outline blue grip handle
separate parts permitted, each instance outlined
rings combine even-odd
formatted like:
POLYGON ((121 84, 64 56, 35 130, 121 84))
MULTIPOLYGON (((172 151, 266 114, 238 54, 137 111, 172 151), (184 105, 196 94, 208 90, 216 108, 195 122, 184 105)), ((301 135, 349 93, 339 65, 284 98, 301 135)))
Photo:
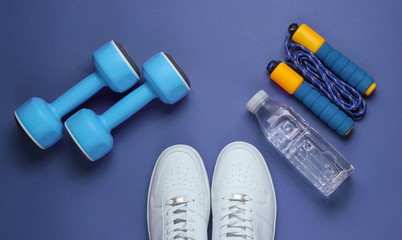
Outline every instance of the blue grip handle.
POLYGON ((337 75, 343 80, 348 83, 356 89, 361 93, 364 94, 369 87, 374 83, 374 79, 368 74, 348 58, 344 56, 338 51, 329 44, 326 41, 319 49, 315 54, 324 64, 328 68, 337 75))
POLYGON ((79 82, 59 97, 50 104, 53 110, 58 117, 61 118, 84 102, 106 85, 106 84, 98 74, 94 72, 79 82))
POLYGON ((297 98, 301 101, 315 114, 321 118, 321 120, 328 124, 332 129, 336 130, 339 135, 345 135, 352 129, 354 125, 354 121, 349 117, 334 104, 324 96, 319 93, 319 92, 310 86, 307 82, 303 82, 301 86, 297 90, 294 94, 297 98))
POLYGON ((153 99, 157 97, 156 95, 148 85, 149 84, 145 83, 127 95, 110 108, 103 114, 100 117, 101 121, 103 121, 105 127, 110 131, 121 123, 128 119, 128 118, 134 114, 148 103, 153 99))

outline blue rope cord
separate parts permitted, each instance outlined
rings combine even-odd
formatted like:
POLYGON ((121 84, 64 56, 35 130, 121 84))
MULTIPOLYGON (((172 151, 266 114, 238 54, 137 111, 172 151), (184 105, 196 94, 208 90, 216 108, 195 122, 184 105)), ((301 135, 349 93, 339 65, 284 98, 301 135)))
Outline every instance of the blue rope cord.
POLYGON ((285 62, 304 77, 305 80, 316 89, 328 98, 347 114, 354 120, 360 120, 364 115, 366 111, 366 102, 357 90, 345 82, 341 80, 333 73, 325 67, 322 63, 313 53, 303 46, 292 41, 290 41, 291 35, 288 34, 285 41, 285 49, 288 57, 285 62))

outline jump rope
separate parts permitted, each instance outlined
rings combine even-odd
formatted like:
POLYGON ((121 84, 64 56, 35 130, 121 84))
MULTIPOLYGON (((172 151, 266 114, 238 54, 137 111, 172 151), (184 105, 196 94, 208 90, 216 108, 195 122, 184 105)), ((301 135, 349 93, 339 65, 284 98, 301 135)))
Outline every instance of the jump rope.
POLYGON ((288 58, 284 61, 298 72, 314 87, 339 107, 354 120, 360 120, 366 112, 366 102, 362 97, 360 93, 351 86, 338 78, 336 75, 326 68, 318 58, 310 51, 301 45, 290 41, 291 34, 288 34, 285 41, 285 48, 288 58))
MULTIPOLYGON (((297 24, 294 23, 289 26, 288 33, 285 40, 284 46, 287 56, 284 62, 303 77, 312 87, 335 104, 338 108, 346 113, 351 119, 356 120, 362 119, 366 112, 367 105, 361 94, 362 93, 369 95, 375 87, 374 79, 347 58, 341 55, 338 51, 334 49, 319 35, 305 25, 301 26, 307 29, 303 40, 305 46, 293 41, 292 36, 299 27, 297 24), (345 76, 349 81, 342 80, 338 76, 345 76), (314 49, 314 53, 308 49, 314 49), (325 65, 330 65, 329 69, 325 65), (337 74, 334 73, 336 70, 337 74)), ((267 65, 267 70, 271 73, 278 64, 275 60, 267 65)))

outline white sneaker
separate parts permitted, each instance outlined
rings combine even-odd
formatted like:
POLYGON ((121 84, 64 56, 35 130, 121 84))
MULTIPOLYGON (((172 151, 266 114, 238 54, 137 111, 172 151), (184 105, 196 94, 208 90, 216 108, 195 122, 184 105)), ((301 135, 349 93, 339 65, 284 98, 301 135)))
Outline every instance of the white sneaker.
POLYGON ((212 240, 222 239, 240 240, 270 240, 274 239, 276 216, 276 200, 275 193, 271 177, 268 168, 262 155, 254 146, 244 142, 233 142, 226 146, 221 152, 216 163, 213 177, 211 193, 212 201, 213 227, 212 240))
POLYGON ((210 211, 210 194, 208 177, 202 160, 197 151, 189 146, 183 145, 174 145, 163 151, 158 159, 153 171, 149 187, 147 209, 147 220, 149 240, 174 240, 178 239, 195 240, 207 240, 207 230, 210 211))

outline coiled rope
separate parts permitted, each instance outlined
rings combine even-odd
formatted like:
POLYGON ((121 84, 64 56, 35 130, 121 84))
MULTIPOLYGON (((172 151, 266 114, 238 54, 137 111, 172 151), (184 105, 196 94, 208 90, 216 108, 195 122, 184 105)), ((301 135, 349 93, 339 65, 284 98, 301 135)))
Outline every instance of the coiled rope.
POLYGON ((288 57, 285 62, 296 71, 303 76, 306 81, 329 99, 354 120, 360 120, 364 115, 367 107, 366 102, 362 97, 360 93, 347 83, 341 80, 333 73, 325 67, 322 63, 313 53, 303 46, 292 41, 291 40, 291 34, 288 34, 286 38, 284 46, 288 57))

